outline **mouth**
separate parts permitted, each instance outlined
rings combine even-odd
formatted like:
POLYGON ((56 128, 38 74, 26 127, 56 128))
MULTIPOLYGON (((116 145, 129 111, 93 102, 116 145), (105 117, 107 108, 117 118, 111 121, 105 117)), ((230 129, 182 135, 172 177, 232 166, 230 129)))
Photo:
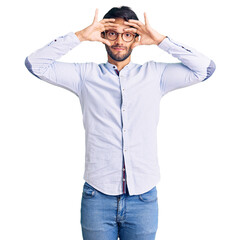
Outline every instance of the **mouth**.
POLYGON ((117 51, 121 51, 125 50, 125 48, 117 47, 113 47, 113 49, 117 51))

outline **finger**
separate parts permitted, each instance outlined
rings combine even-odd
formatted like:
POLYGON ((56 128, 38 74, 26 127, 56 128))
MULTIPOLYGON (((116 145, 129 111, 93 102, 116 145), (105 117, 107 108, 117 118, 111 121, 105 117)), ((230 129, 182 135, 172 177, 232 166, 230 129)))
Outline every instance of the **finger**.
POLYGON ((132 19, 129 19, 128 22, 130 23, 134 23, 140 26, 144 25, 141 21, 132 19))
POLYGON ((108 30, 117 32, 118 31, 118 27, 108 26, 104 27, 100 30, 102 31, 104 31, 108 30))
POLYGON ((121 24, 111 23, 104 23, 104 26, 108 26, 117 27, 121 24))
POLYGON ((102 31, 111 30, 117 31, 119 29, 116 27, 108 26, 103 28, 105 29, 102 31))
POLYGON ((93 22, 97 22, 98 20, 98 8, 97 9, 96 7, 95 14, 93 22))
POLYGON ((100 21, 101 23, 110 22, 108 21, 113 22, 116 20, 114 18, 111 18, 107 19, 103 19, 100 21))
POLYGON ((149 25, 149 22, 145 11, 144 14, 145 25, 149 25))
POLYGON ((97 40, 109 46, 111 46, 110 42, 108 40, 101 38, 102 39, 97 40))
POLYGON ((137 29, 133 28, 126 28, 124 29, 123 30, 123 31, 128 32, 132 32, 137 33, 139 31, 137 29))
POLYGON ((132 26, 138 29, 140 28, 140 26, 134 23, 124 22, 125 25, 132 26))

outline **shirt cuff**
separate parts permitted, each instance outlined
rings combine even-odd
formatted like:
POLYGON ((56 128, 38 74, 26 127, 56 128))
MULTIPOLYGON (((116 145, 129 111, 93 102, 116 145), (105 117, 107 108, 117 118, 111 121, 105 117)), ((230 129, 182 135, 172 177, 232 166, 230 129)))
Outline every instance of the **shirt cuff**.
POLYGON ((167 37, 163 39, 157 46, 163 50, 165 51, 169 51, 167 50, 171 47, 171 43, 170 40, 168 36, 165 36, 167 37))
POLYGON ((69 32, 69 33, 65 35, 69 36, 72 40, 74 45, 76 44, 77 45, 81 42, 74 32, 69 32))
POLYGON ((170 53, 171 49, 175 49, 187 51, 191 53, 193 52, 193 49, 186 45, 178 42, 167 36, 166 37, 159 45, 158 43, 158 47, 167 52, 170 53))

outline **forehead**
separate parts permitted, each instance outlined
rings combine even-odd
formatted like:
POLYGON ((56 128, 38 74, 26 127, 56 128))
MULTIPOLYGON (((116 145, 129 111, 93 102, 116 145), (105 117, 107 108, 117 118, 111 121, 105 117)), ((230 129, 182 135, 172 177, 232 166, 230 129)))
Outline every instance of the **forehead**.
POLYGON ((122 32, 124 28, 129 28, 129 25, 124 24, 124 22, 125 20, 121 18, 116 18, 114 22, 115 23, 119 24, 119 26, 117 28, 118 32, 122 32))

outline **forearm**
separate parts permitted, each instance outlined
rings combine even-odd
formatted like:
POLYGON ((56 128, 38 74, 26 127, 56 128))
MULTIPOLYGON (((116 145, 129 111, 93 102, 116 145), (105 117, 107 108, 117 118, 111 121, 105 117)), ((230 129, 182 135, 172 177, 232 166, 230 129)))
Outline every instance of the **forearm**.
POLYGON ((186 66, 193 71, 195 76, 197 77, 199 81, 203 81, 210 77, 213 73, 214 72, 216 67, 214 61, 199 52, 193 48, 177 42, 168 37, 166 37, 166 38, 162 40, 158 46, 162 49, 178 59, 186 66))
POLYGON ((30 54, 25 60, 25 65, 30 72, 38 76, 41 76, 47 69, 52 63, 64 55, 70 50, 79 44, 80 42, 79 40, 73 32, 69 32, 69 33, 63 36, 61 36, 55 39, 46 45, 30 54))
POLYGON ((78 95, 80 91, 82 83, 82 76, 84 72, 85 66, 84 64, 80 64, 64 62, 56 61, 58 59, 80 43, 79 39, 76 36, 72 31, 67 34, 59 37, 55 39, 43 47, 37 50, 28 56, 25 60, 25 66, 32 74, 40 79, 50 83, 67 89, 78 95))

